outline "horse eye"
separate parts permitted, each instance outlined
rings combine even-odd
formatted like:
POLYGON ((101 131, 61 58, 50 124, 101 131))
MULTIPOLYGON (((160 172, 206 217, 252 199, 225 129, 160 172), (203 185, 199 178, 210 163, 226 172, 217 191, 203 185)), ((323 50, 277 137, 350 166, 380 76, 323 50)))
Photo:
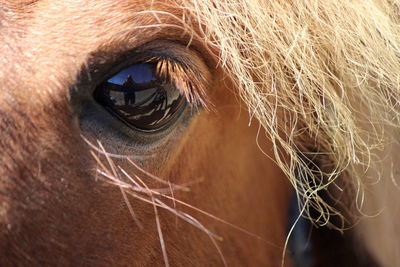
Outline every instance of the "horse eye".
POLYGON ((102 83, 95 89, 94 96, 95 100, 106 109, 125 123, 134 128, 144 131, 155 131, 165 127, 182 113, 186 105, 186 99, 172 82, 157 77, 156 71, 157 63, 138 63, 124 69, 102 83))

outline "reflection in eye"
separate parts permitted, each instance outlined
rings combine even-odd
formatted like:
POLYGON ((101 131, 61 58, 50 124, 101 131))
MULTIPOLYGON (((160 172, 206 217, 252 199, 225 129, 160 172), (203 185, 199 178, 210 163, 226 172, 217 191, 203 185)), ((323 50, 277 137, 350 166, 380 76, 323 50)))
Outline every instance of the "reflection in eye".
POLYGON ((129 125, 141 130, 152 131, 159 129, 167 124, 181 113, 186 105, 185 98, 172 82, 161 79, 156 75, 157 63, 139 63, 126 68, 99 85, 94 92, 94 97, 97 102, 129 125))

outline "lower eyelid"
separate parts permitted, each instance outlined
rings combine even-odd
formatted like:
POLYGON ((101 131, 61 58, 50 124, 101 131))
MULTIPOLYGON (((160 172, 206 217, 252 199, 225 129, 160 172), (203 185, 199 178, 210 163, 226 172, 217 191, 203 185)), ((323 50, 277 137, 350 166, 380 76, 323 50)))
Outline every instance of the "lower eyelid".
POLYGON ((178 138, 183 131, 188 125, 189 120, 195 115, 191 109, 187 108, 174 126, 165 131, 157 133, 145 133, 134 130, 115 118, 101 107, 93 101, 88 101, 84 106, 79 117, 81 131, 83 135, 91 138, 91 140, 98 140, 106 146, 111 153, 126 155, 140 155, 140 157, 152 157, 153 153, 157 147, 162 147, 167 150, 170 143, 174 140, 178 138))

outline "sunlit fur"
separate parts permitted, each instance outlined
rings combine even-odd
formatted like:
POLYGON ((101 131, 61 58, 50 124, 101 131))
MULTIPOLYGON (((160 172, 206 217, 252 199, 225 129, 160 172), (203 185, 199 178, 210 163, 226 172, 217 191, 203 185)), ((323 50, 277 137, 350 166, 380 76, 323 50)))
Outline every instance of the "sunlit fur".
MULTIPOLYGON (((358 201, 357 208, 362 212, 363 185, 372 179, 365 174, 370 168, 378 168, 375 153, 393 142, 391 132, 399 126, 400 37, 399 20, 399 1, 323 1, 319 0, 279 1, 246 0, 242 1, 181 1, 184 11, 198 19, 186 22, 193 25, 200 24, 211 48, 218 50, 220 62, 227 74, 239 87, 238 93, 247 104, 249 112, 254 118, 251 123, 260 123, 264 131, 273 141, 276 159, 279 165, 286 173, 299 195, 304 197, 304 214, 308 216, 309 206, 321 212, 322 216, 315 219, 315 223, 322 225, 328 223, 331 214, 341 215, 339 211, 323 200, 319 192, 332 188, 331 184, 354 186, 357 192, 352 197, 358 201), (338 183, 339 177, 344 179, 338 183)), ((372 177, 373 182, 380 177, 372 177)))

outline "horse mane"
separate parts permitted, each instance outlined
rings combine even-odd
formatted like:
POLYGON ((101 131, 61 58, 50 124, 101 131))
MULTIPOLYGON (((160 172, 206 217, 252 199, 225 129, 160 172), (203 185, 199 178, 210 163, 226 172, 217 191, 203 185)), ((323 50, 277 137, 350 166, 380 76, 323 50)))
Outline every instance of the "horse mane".
MULTIPOLYGON (((399 15, 400 0, 336 1, 303 0, 297 1, 262 1, 258 0, 226 1, 191 1, 181 0, 180 4, 184 12, 196 20, 187 19, 186 24, 198 24, 210 47, 218 52, 219 63, 238 88, 238 93, 248 108, 251 118, 255 118, 272 142, 276 162, 286 173, 300 198, 303 215, 312 219, 318 225, 331 224, 332 214, 343 219, 346 215, 342 208, 349 204, 338 205, 327 200, 325 194, 336 194, 335 198, 346 203, 345 198, 350 198, 355 207, 354 211, 362 212, 364 185, 375 182, 381 176, 371 174, 371 170, 378 170, 380 162, 377 153, 395 141, 391 133, 399 127, 400 36, 399 15)), ((338 228, 344 228, 343 223, 338 228)))

